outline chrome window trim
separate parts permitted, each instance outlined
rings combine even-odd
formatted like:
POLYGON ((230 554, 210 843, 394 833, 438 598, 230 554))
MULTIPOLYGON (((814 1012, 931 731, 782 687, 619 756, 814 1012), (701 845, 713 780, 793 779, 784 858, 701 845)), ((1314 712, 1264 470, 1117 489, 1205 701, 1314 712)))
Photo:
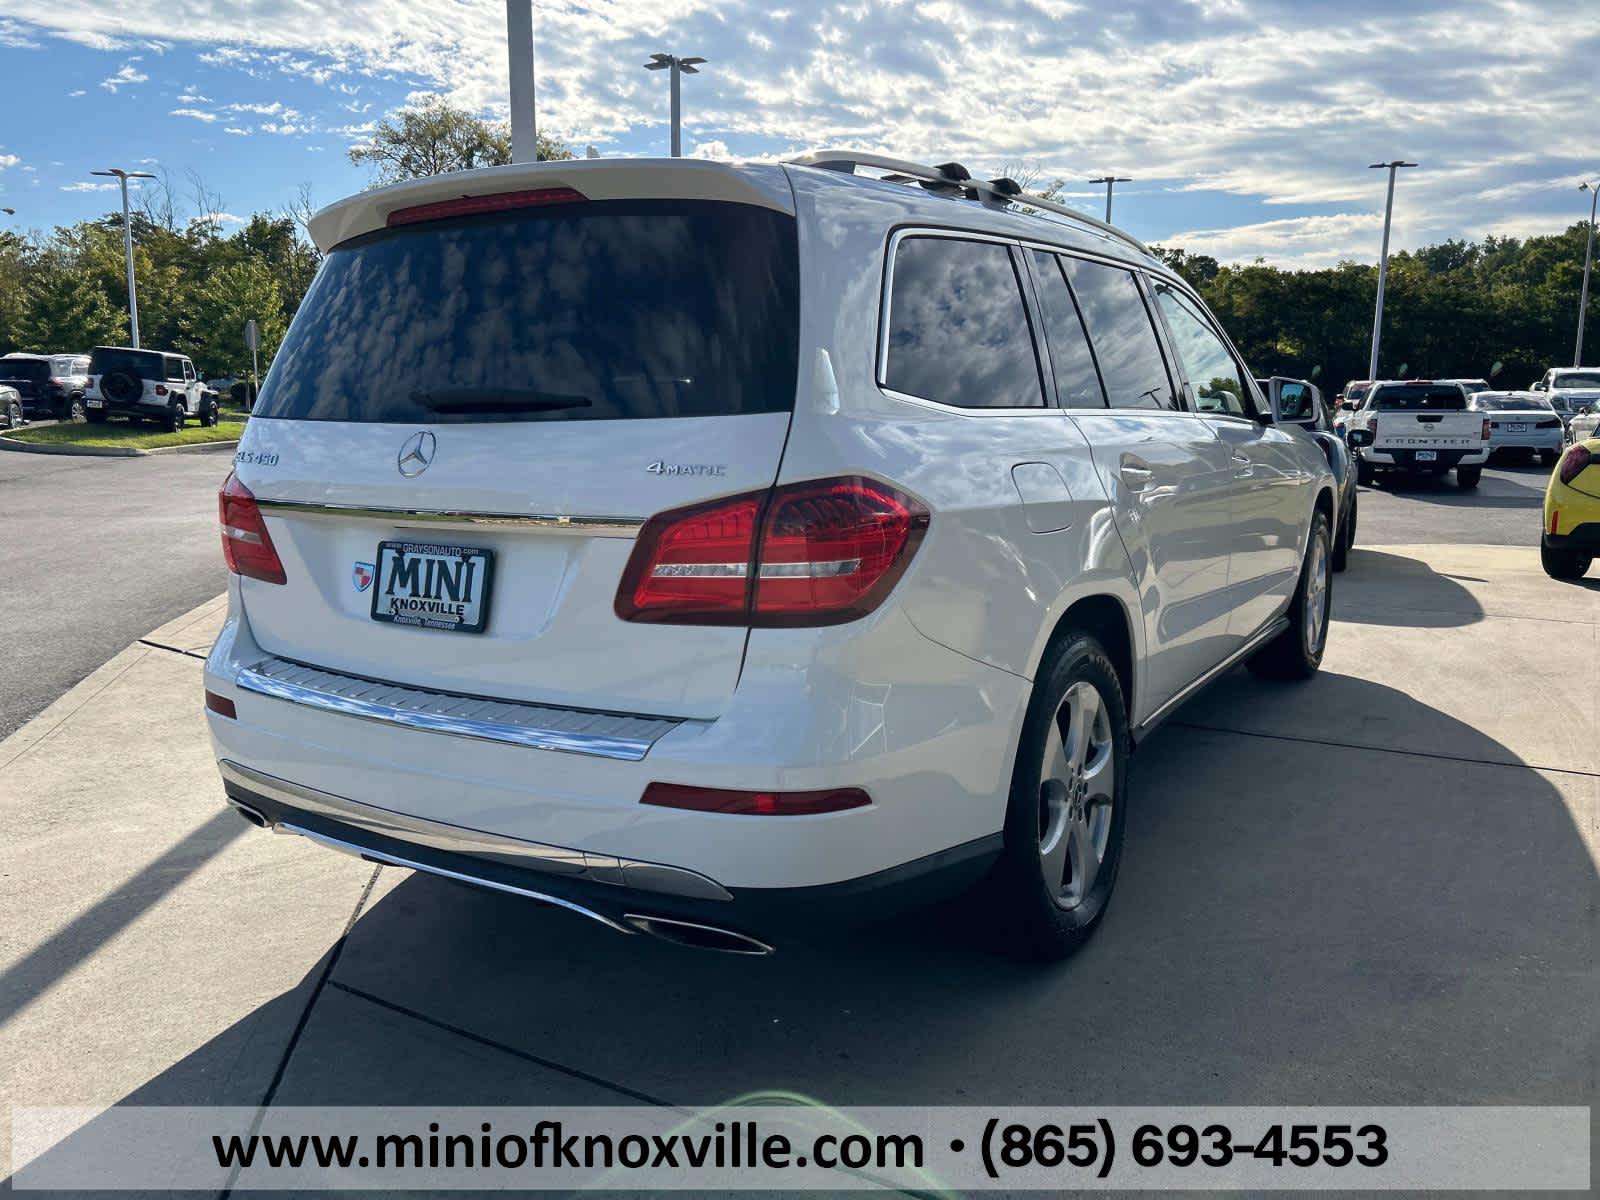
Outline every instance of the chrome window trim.
MULTIPOLYGON (((689 869, 534 842, 422 818, 352 800, 254 770, 223 758, 217 767, 226 782, 294 809, 333 819, 348 827, 353 835, 364 832, 443 851, 464 854, 545 873, 675 896, 728 901, 733 895, 711 878, 689 869)), ((272 827, 298 833, 308 832, 288 821, 272 827)), ((440 874, 437 868, 407 861, 401 864, 440 874)), ((510 887, 473 876, 470 880, 506 890, 510 887)), ((386 854, 360 846, 362 853, 386 854)), ((323 834, 312 834, 319 839, 334 840, 323 834)))
POLYGON ((633 735, 540 727, 536 722, 539 712, 570 713, 592 716, 613 715, 480 697, 378 682, 270 657, 240 671, 234 682, 242 690, 311 708, 365 720, 446 735, 631 762, 642 760, 658 739, 682 723, 676 719, 641 717, 637 721, 655 724, 658 728, 633 735), (342 694, 275 677, 274 669, 297 668, 321 672, 367 686, 378 695, 399 692, 426 698, 409 704, 382 701, 342 694), (439 709, 484 703, 502 709, 525 711, 523 720, 489 720, 453 715, 439 709))
POLYGON ((644 519, 617 516, 484 512, 453 510, 411 509, 258 498, 255 504, 265 511, 314 516, 386 521, 396 524, 446 524, 535 528, 547 532, 599 537, 634 538, 645 523, 644 519))

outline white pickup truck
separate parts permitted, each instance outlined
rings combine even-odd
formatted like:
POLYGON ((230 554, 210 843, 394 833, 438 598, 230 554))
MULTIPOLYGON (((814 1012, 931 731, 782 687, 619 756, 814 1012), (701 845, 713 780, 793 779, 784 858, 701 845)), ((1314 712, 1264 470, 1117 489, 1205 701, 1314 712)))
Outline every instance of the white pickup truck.
POLYGON ((1359 482, 1370 486, 1379 472, 1439 476, 1454 468, 1459 487, 1476 488, 1490 451, 1491 422, 1485 414, 1468 410, 1467 393, 1458 383, 1415 381, 1377 381, 1359 401, 1345 403, 1344 432, 1357 464, 1359 482))

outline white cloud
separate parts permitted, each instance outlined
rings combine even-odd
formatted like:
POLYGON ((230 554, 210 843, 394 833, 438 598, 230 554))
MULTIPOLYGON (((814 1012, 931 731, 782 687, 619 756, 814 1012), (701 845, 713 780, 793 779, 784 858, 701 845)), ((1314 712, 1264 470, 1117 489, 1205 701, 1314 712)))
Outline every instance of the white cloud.
POLYGON ((236 126, 228 126, 223 129, 225 134, 237 136, 250 136, 250 129, 236 126))
POLYGON ((21 162, 20 157, 14 154, 0 154, 0 171, 17 165, 21 162))
POLYGON ((23 49, 39 49, 43 45, 30 35, 21 24, 7 18, 0 18, 0 48, 23 49))
POLYGON ((209 123, 219 119, 216 114, 202 110, 186 107, 181 107, 170 111, 170 115, 190 118, 209 123))
POLYGON ((68 93, 69 98, 76 98, 84 96, 87 94, 85 89, 75 89, 68 93))
POLYGON ((117 191, 120 185, 114 182, 97 182, 84 180, 62 185, 60 191, 75 193, 117 191))
POLYGON ((734 156, 725 142, 721 140, 712 140, 695 144, 689 157, 700 158, 726 160, 734 158, 734 156))
POLYGON ((149 76, 137 70, 132 64, 140 60, 136 57, 131 59, 118 70, 116 74, 107 78, 101 82, 100 86, 114 93, 121 87, 144 82, 148 80, 149 76))

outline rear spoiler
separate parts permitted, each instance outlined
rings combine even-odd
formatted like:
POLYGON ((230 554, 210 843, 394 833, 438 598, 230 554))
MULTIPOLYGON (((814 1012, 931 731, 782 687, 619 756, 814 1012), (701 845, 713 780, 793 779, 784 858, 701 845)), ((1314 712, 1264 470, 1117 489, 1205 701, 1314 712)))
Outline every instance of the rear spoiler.
POLYGON ((415 180, 365 192, 325 208, 312 218, 308 229, 319 250, 326 252, 339 244, 390 225, 390 215, 403 210, 518 192, 570 189, 589 201, 620 199, 700 199, 757 205, 792 215, 795 211, 792 193, 784 167, 774 164, 740 164, 693 159, 580 159, 506 165, 415 180))

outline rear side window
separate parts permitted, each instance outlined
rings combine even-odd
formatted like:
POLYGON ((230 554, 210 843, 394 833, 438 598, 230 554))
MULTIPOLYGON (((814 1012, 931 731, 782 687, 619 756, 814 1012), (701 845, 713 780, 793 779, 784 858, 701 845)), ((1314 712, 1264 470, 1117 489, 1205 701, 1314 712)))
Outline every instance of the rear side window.
POLYGON ((798 355, 798 272, 794 217, 754 206, 711 201, 633 200, 576 203, 414 224, 367 235, 330 251, 280 350, 253 413, 256 417, 412 423, 669 418, 791 411, 794 402, 798 355))
POLYGON ((1164 284, 1156 284, 1156 296, 1192 389, 1194 406, 1197 411, 1244 416, 1248 411, 1244 381, 1237 363, 1219 336, 1190 299, 1164 284))
POLYGON ((899 241, 893 265, 884 382, 890 390, 966 408, 1044 406, 1041 377, 1020 282, 1010 251, 1004 244, 929 237, 909 237, 899 241))
POLYGON ((1051 365, 1060 405, 1069 408, 1104 408, 1106 404, 1099 378, 1080 317, 1056 255, 1035 249, 1032 253, 1038 279, 1039 297, 1051 365))
POLYGON ((1064 264, 1093 345, 1111 407, 1169 409, 1178 407, 1152 320, 1134 275, 1126 269, 1064 256, 1064 264))

